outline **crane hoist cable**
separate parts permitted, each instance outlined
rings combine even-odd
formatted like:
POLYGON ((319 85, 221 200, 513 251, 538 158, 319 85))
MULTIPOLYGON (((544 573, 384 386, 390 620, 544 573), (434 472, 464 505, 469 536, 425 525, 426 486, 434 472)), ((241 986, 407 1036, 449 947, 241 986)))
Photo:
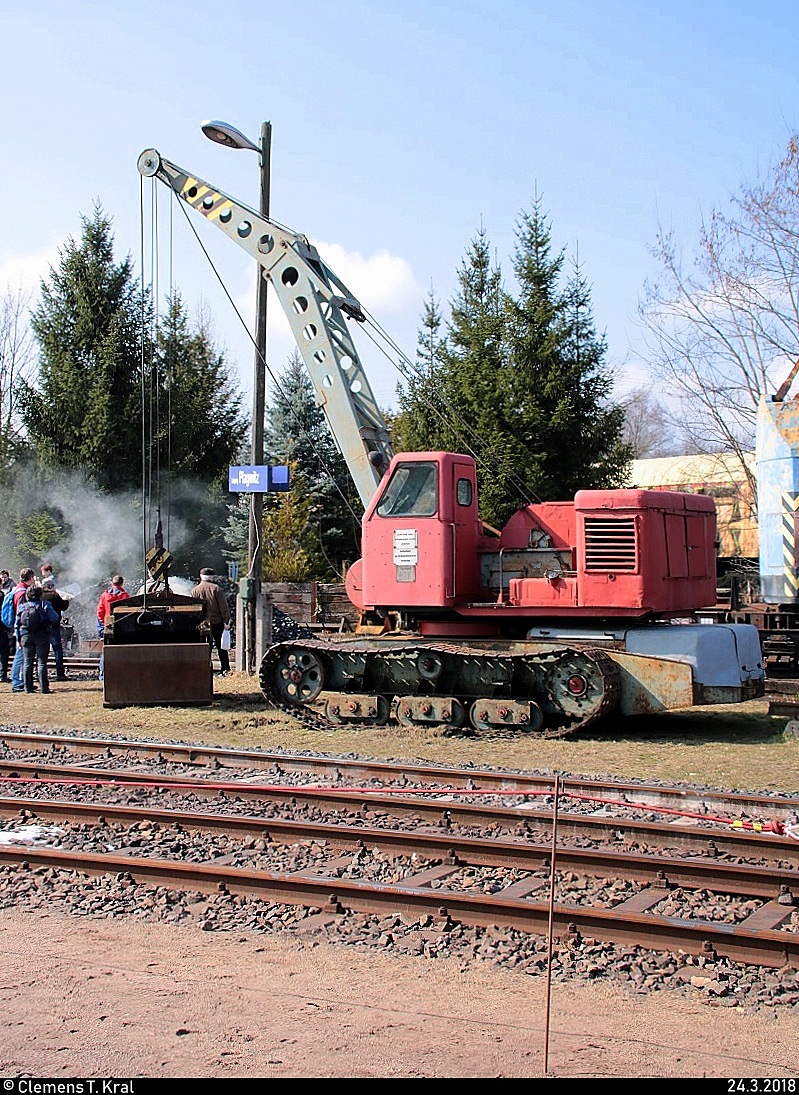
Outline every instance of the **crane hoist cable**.
MULTIPOLYGON (((164 434, 167 450, 166 473, 171 469, 172 448, 172 407, 171 400, 174 365, 174 339, 168 330, 166 341, 166 377, 162 376, 160 367, 159 328, 160 268, 159 264, 160 238, 157 201, 150 201, 149 225, 145 213, 144 190, 140 194, 141 297, 140 348, 141 392, 141 441, 142 481, 141 485, 142 539, 145 609, 147 594, 148 556, 153 545, 160 553, 166 547, 168 557, 170 520, 169 503, 171 492, 167 493, 167 523, 166 544, 164 537, 162 503, 162 476, 164 472, 161 449, 164 434), (166 413, 162 418, 162 387, 166 393, 166 413), (149 236, 149 276, 148 280, 147 242, 149 236)), ((170 314, 175 299, 173 279, 173 227, 170 207, 168 238, 168 263, 170 314)))

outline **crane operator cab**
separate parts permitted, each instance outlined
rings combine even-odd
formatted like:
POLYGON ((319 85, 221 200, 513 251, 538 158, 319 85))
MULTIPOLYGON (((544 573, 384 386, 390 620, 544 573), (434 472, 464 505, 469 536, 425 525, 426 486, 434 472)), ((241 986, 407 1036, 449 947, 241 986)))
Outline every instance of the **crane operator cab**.
POLYGON ((473 458, 453 453, 431 452, 400 455, 392 460, 382 489, 377 491, 363 517, 362 558, 347 575, 347 593, 359 607, 400 605, 429 611, 446 610, 476 595, 479 584, 479 545, 485 536, 477 512, 476 467, 473 458))

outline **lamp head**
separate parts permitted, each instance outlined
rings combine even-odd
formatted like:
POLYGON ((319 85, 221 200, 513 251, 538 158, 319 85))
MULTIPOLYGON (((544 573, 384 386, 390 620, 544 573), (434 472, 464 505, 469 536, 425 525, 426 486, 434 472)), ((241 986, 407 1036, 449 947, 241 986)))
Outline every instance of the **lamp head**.
POLYGON ((261 153, 260 146, 254 143, 236 128, 223 121, 208 120, 202 123, 201 128, 206 137, 215 142, 236 149, 248 149, 261 153))

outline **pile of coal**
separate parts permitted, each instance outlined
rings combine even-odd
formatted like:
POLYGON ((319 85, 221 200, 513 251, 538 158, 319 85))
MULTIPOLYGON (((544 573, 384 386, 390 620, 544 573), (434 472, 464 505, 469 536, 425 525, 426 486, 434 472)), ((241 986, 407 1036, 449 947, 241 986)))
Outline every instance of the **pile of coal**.
POLYGON ((308 628, 300 624, 289 615, 275 607, 273 611, 272 638, 274 643, 301 638, 312 638, 313 634, 308 628))

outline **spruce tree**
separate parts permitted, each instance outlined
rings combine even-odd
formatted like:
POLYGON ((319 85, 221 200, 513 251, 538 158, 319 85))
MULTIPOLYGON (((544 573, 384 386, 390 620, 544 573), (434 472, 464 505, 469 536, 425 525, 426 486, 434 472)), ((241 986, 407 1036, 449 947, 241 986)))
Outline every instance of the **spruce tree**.
POLYGON ((480 515, 490 526, 500 526, 523 501, 515 497, 512 506, 507 503, 508 492, 515 480, 518 466, 518 447, 515 440, 514 425, 504 395, 507 385, 506 317, 501 268, 492 262, 490 243, 483 226, 473 239, 458 272, 459 290, 452 303, 448 335, 448 378, 445 389, 453 402, 452 418, 455 433, 451 448, 473 454, 477 462, 480 515))
POLYGON ((189 324, 179 295, 168 301, 165 317, 155 320, 151 306, 134 283, 131 260, 115 261, 111 220, 97 205, 92 218, 83 218, 81 241, 69 240, 61 252, 59 264, 42 283, 40 300, 30 321, 39 349, 38 376, 24 388, 23 421, 42 476, 51 477, 62 469, 71 469, 105 493, 132 492, 137 507, 143 486, 147 487, 145 520, 148 543, 153 544, 158 518, 162 519, 166 543, 175 558, 173 573, 196 573, 200 565, 221 565, 225 557, 222 526, 227 513, 227 470, 239 448, 245 427, 238 394, 223 356, 214 349, 207 323, 189 324))
POLYGON ((607 345, 605 337, 597 334, 594 323, 589 287, 575 258, 565 294, 566 337, 563 346, 564 381, 573 393, 569 416, 563 425, 566 435, 571 430, 579 439, 579 445, 562 449, 557 475, 560 493, 570 498, 578 489, 602 489, 619 487, 627 482, 634 449, 625 439, 625 404, 613 402, 613 374, 606 364, 607 345))
POLYGON ((563 290, 561 286, 565 251, 552 252, 551 229, 537 196, 529 212, 523 212, 517 225, 513 265, 517 286, 515 295, 503 289, 500 267, 492 263, 489 242, 482 226, 472 242, 458 271, 458 290, 452 302, 446 340, 438 339, 439 315, 431 297, 426 303, 417 354, 420 377, 398 393, 402 410, 396 434, 401 450, 439 449, 471 453, 477 461, 481 517, 486 523, 499 528, 520 507, 534 500, 570 500, 580 487, 618 486, 623 482, 631 451, 622 441, 624 409, 611 403, 612 377, 605 365, 606 344, 595 332, 588 287, 578 268, 563 290))
MULTIPOLYGON (((306 550, 313 576, 320 580, 340 580, 343 572, 357 557, 359 552, 361 505, 344 460, 337 448, 321 408, 316 404, 310 379, 299 353, 295 350, 278 380, 273 398, 267 407, 264 435, 264 448, 269 464, 295 464, 302 477, 309 502, 306 550)), ((279 496, 266 496, 265 514, 280 503, 279 496)))
POLYGON ((442 319, 436 296, 432 286, 425 301, 417 344, 415 375, 409 378, 406 385, 401 383, 396 387, 399 412, 393 420, 393 435, 398 451, 426 451, 440 449, 444 429, 449 417, 442 390, 446 374, 446 340, 439 335, 442 319))
POLYGON ((438 450, 471 453, 477 460, 481 517, 491 525, 510 515, 504 502, 508 479, 513 477, 515 459, 513 441, 504 418, 504 301, 500 266, 492 263, 490 242, 482 225, 469 247, 458 271, 458 290, 452 302, 446 339, 438 339, 440 319, 432 293, 426 304, 417 352, 417 361, 420 378, 399 393, 402 413, 397 429, 397 447, 413 451, 438 450))
POLYGON ((242 410, 240 392, 225 358, 214 346, 208 321, 201 315, 194 326, 190 324, 181 296, 176 292, 168 303, 167 312, 158 325, 157 346, 151 389, 155 394, 157 405, 152 404, 152 435, 158 443, 159 451, 169 456, 169 474, 174 478, 185 476, 207 482, 224 475, 240 449, 247 431, 247 419, 242 410))
POLYGON ((81 469, 103 489, 116 490, 137 485, 141 480, 141 300, 133 279, 130 258, 115 263, 110 219, 97 204, 92 218, 84 218, 80 242, 70 239, 60 253, 60 261, 41 286, 41 299, 31 315, 31 326, 40 350, 38 378, 24 388, 22 416, 26 433, 44 466, 81 469))
POLYGON ((223 354, 214 347, 208 321, 201 315, 191 324, 179 293, 174 293, 156 327, 156 352, 149 367, 145 392, 145 416, 148 462, 150 541, 154 535, 157 508, 179 529, 179 535, 169 546, 175 557, 175 571, 196 574, 204 564, 220 569, 229 556, 224 531, 229 509, 228 469, 240 452, 248 425, 242 410, 240 393, 223 354))
POLYGON ((506 399, 507 416, 518 445, 518 468, 529 490, 549 501, 570 501, 579 488, 620 486, 631 451, 622 442, 624 415, 622 407, 609 404, 613 377, 605 365, 606 343, 595 332, 587 284, 577 268, 564 291, 559 287, 565 252, 551 253, 551 228, 543 212, 540 197, 536 196, 531 211, 521 214, 513 263, 519 295, 507 298, 509 368, 507 372, 506 399))

